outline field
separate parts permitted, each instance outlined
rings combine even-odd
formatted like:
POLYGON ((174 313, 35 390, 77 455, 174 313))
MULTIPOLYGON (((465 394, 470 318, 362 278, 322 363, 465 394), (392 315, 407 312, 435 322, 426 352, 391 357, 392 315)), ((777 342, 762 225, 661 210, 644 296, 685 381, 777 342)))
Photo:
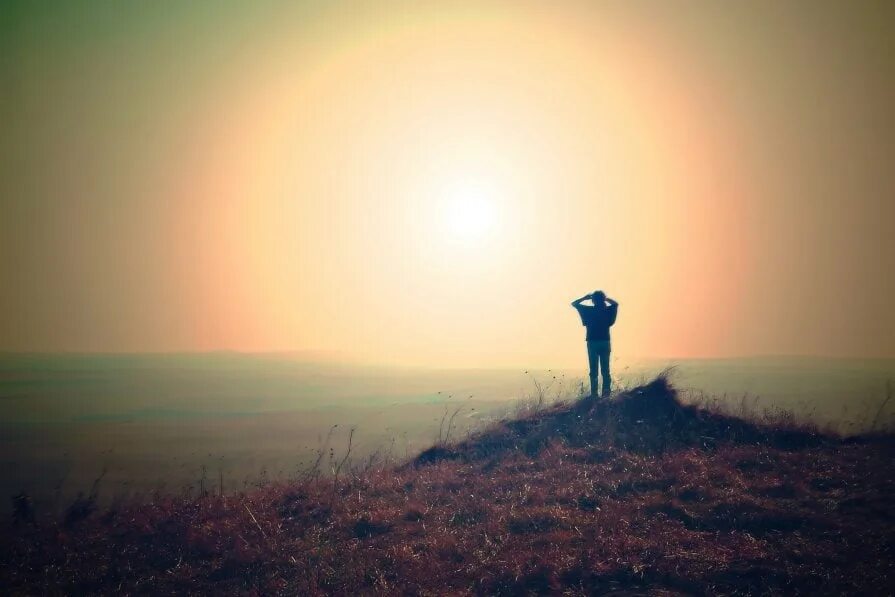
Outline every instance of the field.
MULTIPOLYGON (((513 412, 520 401, 541 395, 548 401, 575 396, 583 371, 449 370, 377 367, 308 359, 306 355, 212 353, 155 355, 3 355, 0 359, 0 465, 6 473, 0 479, 0 515, 10 513, 10 497, 23 491, 29 494, 39 512, 60 514, 79 492, 88 492, 99 477, 98 499, 102 505, 152 494, 194 492, 211 482, 230 493, 268 482, 293 479, 312 463, 322 446, 340 458, 346 449, 349 430, 354 429, 352 458, 358 462, 374 453, 397 460, 408 458, 439 440, 440 420, 459 409, 450 434, 454 439, 513 412)), ((876 361, 775 358, 763 359, 615 362, 615 371, 620 385, 633 385, 671 364, 677 366, 672 378, 684 401, 712 401, 713 408, 742 416, 762 416, 765 410, 787 410, 802 419, 852 435, 868 428, 876 417, 889 378, 895 380, 895 361, 876 361)), ((895 404, 887 404, 877 423, 890 424, 895 404)))
POLYGON ((440 442, 400 465, 371 461, 349 464, 351 452, 335 458, 329 476, 313 465, 302 478, 221 496, 211 481, 195 495, 156 495, 145 501, 98 508, 91 494, 76 501, 57 520, 37 515, 24 497, 17 503, 13 524, 3 543, 2 585, 14 593, 94 593, 359 594, 485 594, 646 592, 653 594, 890 594, 895 584, 895 502, 895 442, 888 432, 867 433, 845 439, 799 425, 780 413, 757 423, 682 404, 675 389, 662 377, 618 395, 611 403, 578 399, 558 404, 534 404, 459 441, 440 442))

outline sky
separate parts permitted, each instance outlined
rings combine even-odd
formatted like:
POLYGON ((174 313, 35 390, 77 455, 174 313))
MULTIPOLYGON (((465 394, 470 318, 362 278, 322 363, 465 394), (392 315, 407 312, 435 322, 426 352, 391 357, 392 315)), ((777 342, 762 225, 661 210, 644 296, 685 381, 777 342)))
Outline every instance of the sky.
POLYGON ((895 357, 895 5, 887 2, 207 2, 21 2, 0 4, 0 351, 315 351, 378 363, 449 367, 584 367, 584 330, 569 301, 600 288, 621 303, 612 347, 616 356, 673 358, 784 355, 895 357))

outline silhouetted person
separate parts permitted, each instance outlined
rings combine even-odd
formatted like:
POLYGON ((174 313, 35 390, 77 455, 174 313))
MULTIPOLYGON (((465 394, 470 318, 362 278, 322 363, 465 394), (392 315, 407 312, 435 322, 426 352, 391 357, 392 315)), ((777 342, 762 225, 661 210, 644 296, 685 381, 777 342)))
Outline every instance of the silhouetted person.
POLYGON ((601 290, 577 299, 571 303, 577 310, 587 331, 586 336, 591 396, 598 396, 597 387, 598 369, 602 374, 603 379, 602 396, 608 396, 611 391, 611 380, 609 359, 611 350, 610 335, 609 328, 615 323, 618 309, 618 303, 612 299, 608 298, 601 290), (582 304, 588 299, 592 301, 592 305, 582 304))

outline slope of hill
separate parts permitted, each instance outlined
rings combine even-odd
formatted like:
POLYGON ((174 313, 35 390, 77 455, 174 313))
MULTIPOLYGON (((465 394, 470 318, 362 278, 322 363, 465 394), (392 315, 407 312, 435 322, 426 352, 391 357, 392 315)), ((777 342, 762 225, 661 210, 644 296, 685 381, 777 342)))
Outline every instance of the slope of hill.
POLYGON ((64 520, 34 522, 26 499, 17 501, 17 517, 0 542, 0 586, 13 593, 164 593, 339 594, 484 594, 647 592, 657 594, 853 593, 888 594, 895 586, 895 466, 895 440, 886 434, 844 440, 791 426, 757 424, 682 405, 666 379, 659 378, 608 402, 585 400, 558 405, 496 424, 457 444, 435 446, 404 465, 324 478, 314 475, 287 485, 273 485, 240 495, 154 498, 96 513, 88 497, 72 505, 64 520))

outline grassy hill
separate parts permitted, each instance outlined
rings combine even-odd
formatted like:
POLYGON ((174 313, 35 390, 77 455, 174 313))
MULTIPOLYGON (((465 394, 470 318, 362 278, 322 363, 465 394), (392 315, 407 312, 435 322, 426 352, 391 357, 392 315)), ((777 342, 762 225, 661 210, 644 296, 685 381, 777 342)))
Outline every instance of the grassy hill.
POLYGON ((682 404, 664 376, 605 401, 582 400, 536 409, 496 424, 458 443, 434 446, 401 466, 350 468, 347 456, 331 475, 308 474, 306 478, 237 495, 153 496, 142 502, 97 512, 90 495, 75 502, 61 520, 35 519, 27 498, 19 496, 14 518, 0 543, 0 584, 8 593, 62 593, 433 594, 620 593, 681 594, 836 593, 890 594, 895 586, 895 440, 890 433, 842 439, 783 421, 750 422, 682 404))

